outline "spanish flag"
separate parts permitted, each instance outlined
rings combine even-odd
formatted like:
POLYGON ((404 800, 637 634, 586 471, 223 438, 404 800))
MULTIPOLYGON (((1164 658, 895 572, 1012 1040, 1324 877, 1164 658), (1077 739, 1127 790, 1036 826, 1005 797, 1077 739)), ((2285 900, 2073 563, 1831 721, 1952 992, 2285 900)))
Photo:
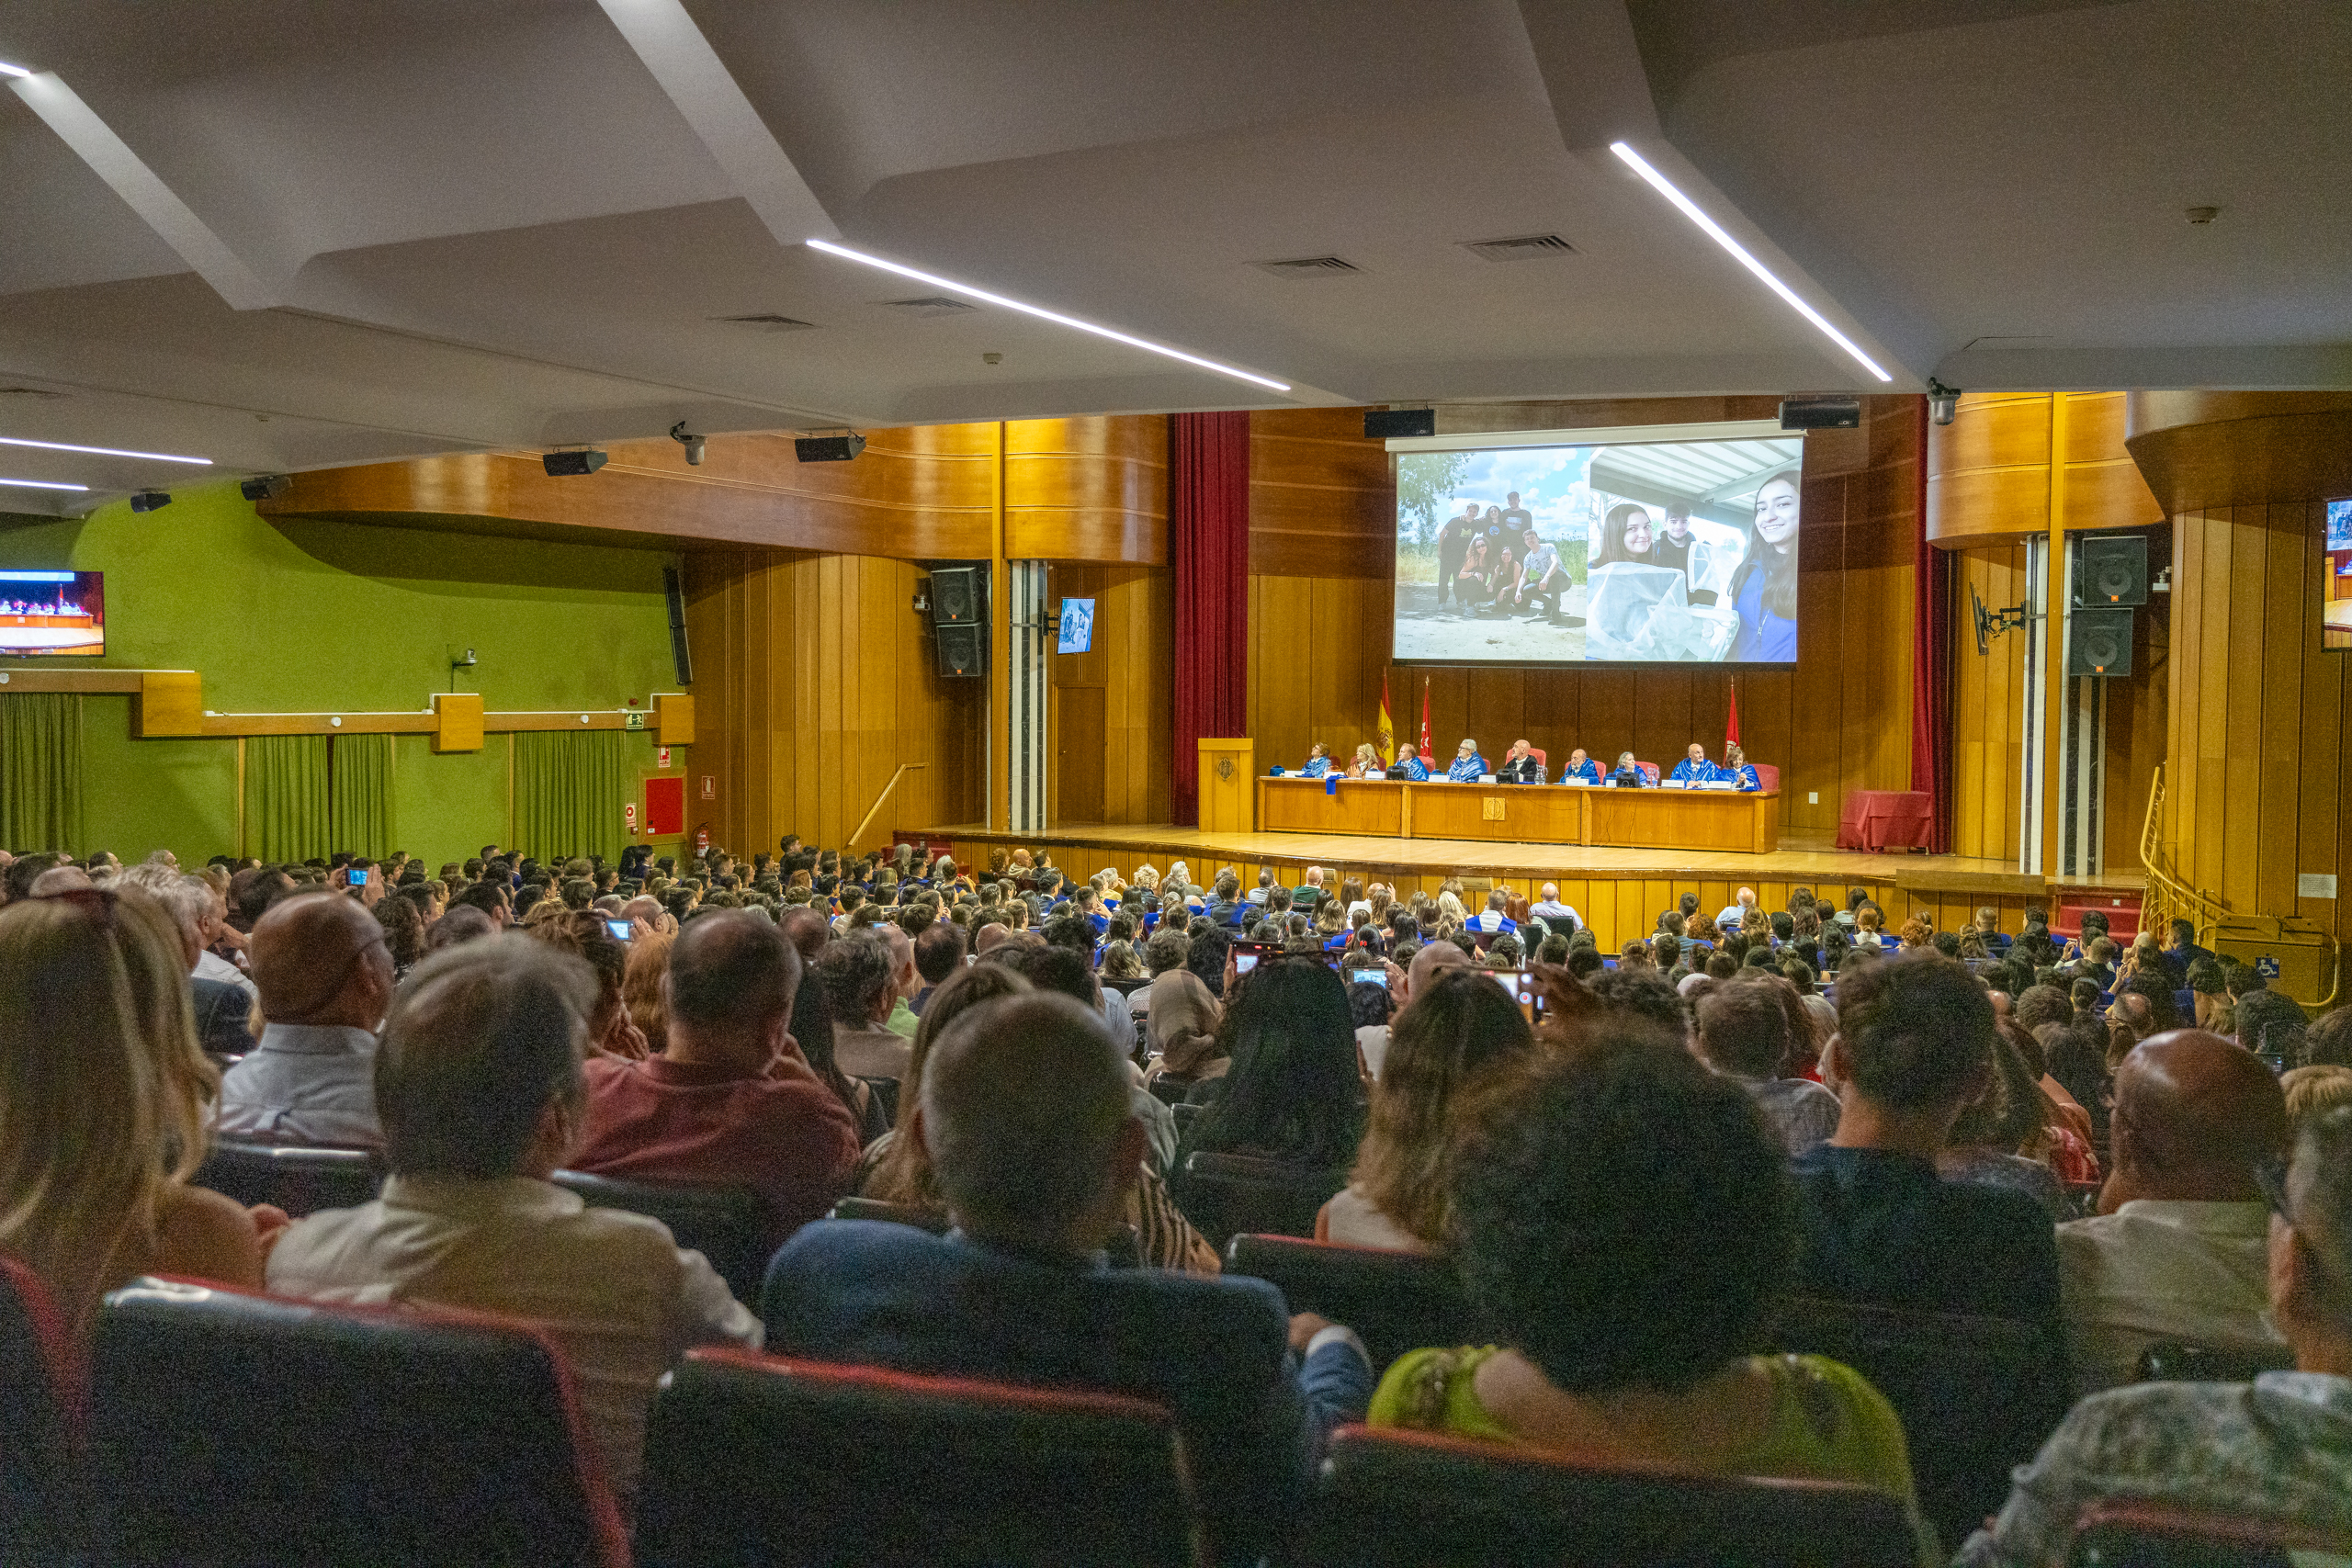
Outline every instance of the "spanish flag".
POLYGON ((1380 704, 1375 743, 1385 767, 1393 764, 1395 761, 1394 737, 1389 701, 1387 674, 1384 671, 1382 698, 1380 704))

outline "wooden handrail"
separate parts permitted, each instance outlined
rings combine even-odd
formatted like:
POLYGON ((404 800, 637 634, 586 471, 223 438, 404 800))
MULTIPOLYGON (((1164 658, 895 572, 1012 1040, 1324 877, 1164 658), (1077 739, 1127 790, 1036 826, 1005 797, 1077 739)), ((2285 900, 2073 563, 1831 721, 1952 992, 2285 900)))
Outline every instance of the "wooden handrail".
POLYGON ((2187 909, 2199 919, 2200 934, 2227 910, 2222 901, 2186 885, 2167 867, 2156 829, 2160 808, 2165 794, 2165 767, 2159 763, 2153 772, 2141 845, 2143 863, 2151 891, 2162 897, 2162 908, 2148 909, 2150 928, 2157 916, 2175 908, 2187 909))
POLYGON ((852 851, 855 850, 860 838, 873 820, 904 773, 912 769, 923 768, 925 763, 900 763, 888 780, 884 784, 855 829, 849 835, 846 847, 852 851))

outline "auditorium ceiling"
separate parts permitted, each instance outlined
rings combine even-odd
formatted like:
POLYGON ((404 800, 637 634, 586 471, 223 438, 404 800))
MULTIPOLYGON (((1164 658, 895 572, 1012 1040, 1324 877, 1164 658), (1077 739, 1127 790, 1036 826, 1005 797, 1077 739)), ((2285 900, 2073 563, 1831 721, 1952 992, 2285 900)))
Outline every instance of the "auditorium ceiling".
MULTIPOLYGON (((219 474, 285 471, 424 455, 658 437, 680 420, 704 434, 1201 408, 1727 392, 2170 387, 2352 386, 2352 6, 2313 0, 22 0, 0 12, 0 61, 26 71, 0 103, 0 436, 210 457, 219 474), (1619 140, 1636 150, 1888 374, 1883 382, 1784 304, 1608 151, 1619 140), (812 238, 1106 325, 1285 385, 1280 392, 823 253, 812 238)), ((89 484, 88 492, 0 491, 0 511, 72 512, 188 468, 0 445, 0 476, 89 484)))

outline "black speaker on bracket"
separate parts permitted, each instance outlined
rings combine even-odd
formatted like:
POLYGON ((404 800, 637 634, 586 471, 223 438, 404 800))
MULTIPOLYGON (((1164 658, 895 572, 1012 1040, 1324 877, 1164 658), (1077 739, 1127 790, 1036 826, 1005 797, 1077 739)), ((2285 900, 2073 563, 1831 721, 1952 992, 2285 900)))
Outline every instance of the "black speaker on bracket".
POLYGON ((2078 609, 2069 616, 2067 676, 2120 677, 2132 674, 2134 611, 2129 608, 2091 608, 2078 609))
POLYGON ((677 568, 665 566, 662 570, 675 676, 679 685, 690 684, 693 679, 680 572, 677 568))
POLYGON ((933 626, 940 675, 951 678, 979 678, 987 673, 988 628, 978 625, 942 625, 933 626))
POLYGON ((2076 606, 2138 606, 2146 604, 2148 588, 2147 539, 2143 536, 2108 536, 2093 534, 2079 537, 2072 598, 2076 606))
POLYGON ((973 567, 934 568, 930 576, 931 615, 935 626, 978 624, 983 618, 979 583, 981 569, 973 567))
POLYGON ((1367 410, 1363 417, 1364 433, 1367 439, 1430 437, 1435 435, 1435 416, 1433 408, 1367 410))

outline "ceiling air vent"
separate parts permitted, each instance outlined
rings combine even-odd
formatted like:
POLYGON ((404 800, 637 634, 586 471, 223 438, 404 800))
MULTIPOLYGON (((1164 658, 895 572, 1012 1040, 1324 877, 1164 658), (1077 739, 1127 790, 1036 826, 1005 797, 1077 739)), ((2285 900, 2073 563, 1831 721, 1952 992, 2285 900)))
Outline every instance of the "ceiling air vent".
POLYGON ((1544 234, 1484 241, 1462 243, 1464 248, 1491 262, 1508 262, 1577 254, 1574 246, 1557 234, 1544 234))
POLYGON ((756 313, 712 318, 716 321, 760 328, 771 332, 785 332, 815 329, 816 323, 775 313, 756 313))
POLYGON ((977 306, 961 299, 945 296, 931 296, 886 302, 886 308, 903 315, 920 318, 936 318, 956 315, 977 310, 977 306))
POLYGON ((1362 269, 1336 255, 1318 256, 1261 262, 1251 265, 1272 275, 1287 278, 1307 278, 1343 276, 1359 274, 1362 269))

